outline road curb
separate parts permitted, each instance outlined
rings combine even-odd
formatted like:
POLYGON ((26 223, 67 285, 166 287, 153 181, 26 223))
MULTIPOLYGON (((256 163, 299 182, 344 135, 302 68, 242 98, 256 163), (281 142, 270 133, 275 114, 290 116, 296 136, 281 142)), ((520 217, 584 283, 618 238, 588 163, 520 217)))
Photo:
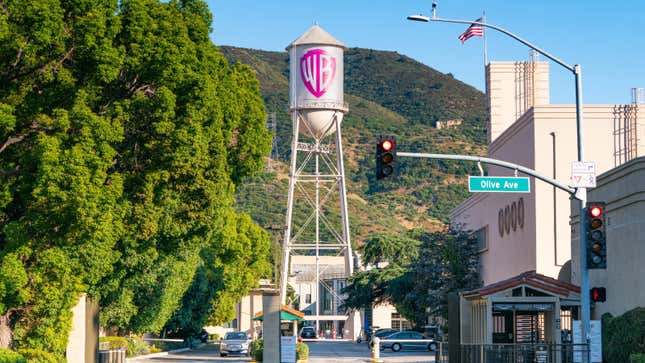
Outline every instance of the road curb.
POLYGON ((132 363, 137 362, 140 360, 151 358, 166 356, 170 354, 173 354, 188 351, 192 349, 190 348, 179 348, 181 349, 177 349, 169 351, 156 353, 148 354, 130 358, 126 358, 125 361, 127 363, 132 363))

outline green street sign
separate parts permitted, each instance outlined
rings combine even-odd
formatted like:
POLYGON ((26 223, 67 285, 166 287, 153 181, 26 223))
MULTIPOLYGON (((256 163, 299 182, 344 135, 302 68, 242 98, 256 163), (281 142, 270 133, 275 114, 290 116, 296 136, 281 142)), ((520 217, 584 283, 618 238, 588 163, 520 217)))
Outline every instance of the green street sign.
POLYGON ((469 192, 493 192, 516 193, 530 193, 530 185, 528 177, 487 177, 469 176, 469 192))

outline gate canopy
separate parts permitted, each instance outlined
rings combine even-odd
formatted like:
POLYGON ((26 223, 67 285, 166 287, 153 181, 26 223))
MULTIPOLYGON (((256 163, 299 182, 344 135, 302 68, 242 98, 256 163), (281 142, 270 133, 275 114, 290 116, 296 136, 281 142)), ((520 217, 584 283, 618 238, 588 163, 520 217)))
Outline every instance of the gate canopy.
MULTIPOLYGON (((305 314, 299 311, 289 307, 285 305, 281 305, 280 318, 281 321, 301 321, 304 317, 305 314)), ((259 321, 263 321, 263 311, 259 311, 261 312, 256 313, 253 320, 259 321)))

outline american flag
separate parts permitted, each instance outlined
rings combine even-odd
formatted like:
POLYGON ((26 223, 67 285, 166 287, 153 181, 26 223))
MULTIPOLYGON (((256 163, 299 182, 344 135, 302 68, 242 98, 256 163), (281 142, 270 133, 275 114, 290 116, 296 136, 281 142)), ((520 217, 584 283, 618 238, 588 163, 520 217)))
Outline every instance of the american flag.
MULTIPOLYGON (((462 44, 471 37, 476 36, 483 36, 483 28, 481 25, 475 24, 471 24, 471 26, 464 32, 460 35, 459 35, 458 39, 461 40, 462 44)), ((475 20, 475 22, 481 22, 483 18, 478 18, 480 19, 475 20)))

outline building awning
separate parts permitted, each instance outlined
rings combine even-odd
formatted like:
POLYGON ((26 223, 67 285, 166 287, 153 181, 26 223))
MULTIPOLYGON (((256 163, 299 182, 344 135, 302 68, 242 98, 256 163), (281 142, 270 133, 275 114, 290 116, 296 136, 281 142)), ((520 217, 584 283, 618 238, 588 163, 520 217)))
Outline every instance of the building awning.
MULTIPOLYGON (((285 305, 281 305, 280 318, 281 321, 300 321, 304 318, 305 314, 299 311, 289 307, 285 305)), ((263 321, 263 311, 259 311, 261 312, 256 313, 253 320, 259 321, 263 321)))
POLYGON ((568 298, 579 299, 580 287, 575 285, 540 274, 533 270, 525 272, 517 276, 488 285, 472 291, 462 292, 461 295, 466 298, 478 298, 495 294, 506 290, 524 286, 540 289, 560 298, 568 298))

